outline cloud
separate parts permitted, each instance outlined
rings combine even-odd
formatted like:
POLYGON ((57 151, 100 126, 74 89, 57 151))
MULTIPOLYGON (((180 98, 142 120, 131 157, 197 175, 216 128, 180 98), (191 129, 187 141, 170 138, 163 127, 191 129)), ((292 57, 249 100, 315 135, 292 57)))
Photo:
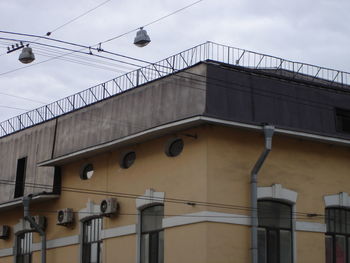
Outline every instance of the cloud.
MULTIPOLYGON (((303 0, 286 1, 268 0, 263 1, 253 0, 204 0, 198 4, 177 14, 145 28, 151 37, 152 43, 141 50, 132 44, 135 33, 130 34, 102 45, 104 49, 150 61, 157 61, 208 40, 295 60, 350 71, 349 54, 348 47, 350 43, 348 10, 350 10, 350 2, 346 0, 321 0, 317 1, 303 0)), ((0 77, 0 92, 7 92, 51 102, 115 77, 132 68, 116 62, 115 72, 94 67, 58 60, 48 62, 11 73, 0 77)), ((112 0, 89 14, 53 33, 52 37, 88 45, 92 45, 136 28, 193 2, 188 0, 173 1, 169 0, 132 1, 120 0, 112 0)), ((44 34, 104 1, 88 0, 75 0, 50 1, 34 0, 29 2, 24 0, 13 0, 11 1, 0 1, 0 9, 5 10, 0 18, 2 30, 39 34, 44 34)), ((0 74, 22 66, 17 59, 19 52, 0 57, 0 74)), ((7 97, 0 94, 5 104, 26 108, 34 108, 37 104, 27 101, 7 97)), ((18 110, 0 108, 0 121, 18 114, 18 110)), ((37 63, 48 58, 36 53, 37 63)), ((94 63, 91 57, 87 56, 83 63, 94 63)), ((0 50, 4 51, 4 42, 0 39, 0 50)), ((49 43, 42 39, 40 43, 49 43)), ((66 58, 77 59, 71 56, 66 58)), ((10 40, 5 43, 12 44, 10 40)))

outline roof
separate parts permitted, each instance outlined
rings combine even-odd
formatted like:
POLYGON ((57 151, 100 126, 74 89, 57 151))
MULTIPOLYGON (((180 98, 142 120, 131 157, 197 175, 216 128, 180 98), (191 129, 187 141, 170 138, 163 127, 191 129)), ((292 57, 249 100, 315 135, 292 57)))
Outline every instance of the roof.
POLYGON ((349 90, 350 78, 350 73, 346 72, 289 60, 233 47, 218 44, 211 42, 206 42, 160 61, 148 65, 72 95, 49 104, 27 112, 4 121, 0 123, 0 138, 47 121, 117 95, 134 88, 175 73, 190 67, 202 61, 215 61, 249 69, 270 73, 280 76, 286 76, 293 79, 302 79, 317 85, 321 84, 333 89, 342 88, 349 90))

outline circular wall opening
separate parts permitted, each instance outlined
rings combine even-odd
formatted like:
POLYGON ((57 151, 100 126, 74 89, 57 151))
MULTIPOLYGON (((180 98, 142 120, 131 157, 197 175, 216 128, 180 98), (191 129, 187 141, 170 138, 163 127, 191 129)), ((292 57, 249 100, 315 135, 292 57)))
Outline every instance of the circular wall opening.
POLYGON ((136 153, 133 151, 129 151, 131 152, 128 152, 124 154, 123 155, 120 161, 120 166, 125 169, 127 169, 132 166, 136 159, 136 153))
POLYGON ((83 165, 81 169, 80 176, 81 179, 83 180, 87 180, 92 178, 94 172, 93 167, 94 166, 90 163, 83 165))
POLYGON ((182 139, 180 138, 174 138, 170 140, 169 140, 166 145, 165 150, 166 155, 170 157, 175 157, 179 155, 183 150, 184 146, 184 143, 182 139))

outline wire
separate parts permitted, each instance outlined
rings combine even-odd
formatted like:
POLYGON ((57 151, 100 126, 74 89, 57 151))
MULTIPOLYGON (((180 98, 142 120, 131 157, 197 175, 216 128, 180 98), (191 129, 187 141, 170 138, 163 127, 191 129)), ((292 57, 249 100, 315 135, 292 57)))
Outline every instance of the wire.
MULTIPOLYGON (((174 217, 195 218, 212 218, 233 219, 237 218, 246 219, 250 219, 253 217, 250 215, 243 215, 245 214, 237 215, 228 215, 230 214, 225 215, 219 214, 215 215, 211 215, 189 214, 151 214, 143 213, 143 216, 150 217, 174 217)), ((35 213, 39 213, 50 214, 52 213, 57 214, 58 210, 51 210, 31 209, 28 211, 35 213)), ((310 217, 296 217, 290 216, 288 217, 284 216, 282 217, 278 217, 279 220, 293 220, 310 219, 310 217)), ((86 214, 99 216, 102 214, 99 212, 75 211, 72 211, 72 213, 77 214, 86 214)), ((117 215, 119 216, 123 215, 124 216, 138 216, 139 214, 138 213, 128 212, 130 213, 125 212, 121 213, 122 212, 118 212, 117 215)), ((276 217, 270 216, 258 216, 259 219, 276 219, 276 217)))
MULTIPOLYGON (((200 2, 204 1, 205 0, 201 0, 194 2, 173 12, 159 18, 141 26, 141 28, 151 25, 160 21, 177 13, 182 11, 199 3, 200 2)), ((100 42, 101 44, 109 42, 124 36, 128 34, 136 31, 140 29, 140 27, 137 28, 124 33, 111 38, 104 41, 100 42)))
MULTIPOLYGON (((89 47, 65 41, 50 38, 36 35, 30 34, 17 33, 8 31, 0 31, 0 33, 13 34, 25 36, 33 37, 50 40, 55 41, 57 41, 61 43, 69 44, 84 47, 80 50, 82 50, 86 48, 91 48, 95 46, 100 45, 103 43, 106 43, 121 37, 130 33, 134 32, 140 28, 137 28, 124 33, 114 37, 98 43, 93 45, 89 47)), ((168 17, 186 9, 200 2, 204 1, 205 0, 200 0, 177 10, 169 14, 150 22, 144 25, 143 27, 153 24, 168 17)), ((72 53, 67 53, 66 55, 62 55, 55 57, 49 59, 41 62, 39 62, 22 67, 5 72, 1 73, 0 76, 7 74, 36 65, 50 61, 54 59, 62 57, 70 54, 75 52, 70 52, 72 53)), ((94 48, 96 50, 104 52, 111 54, 111 52, 109 52, 102 50, 94 48)), ((25 41, 23 42, 27 42, 29 41, 25 41)), ((123 55, 118 54, 121 56, 123 55)), ((112 53, 115 54, 117 53, 112 53)))
POLYGON ((44 102, 37 100, 26 97, 15 95, 7 93, 1 92, 0 93, 0 94, 16 98, 29 101, 38 103, 46 105, 47 103, 48 102, 44 102))
MULTIPOLYGON (((25 183, 24 185, 28 187, 43 189, 48 190, 48 189, 59 190, 76 193, 109 196, 113 196, 121 198, 142 199, 149 200, 149 197, 143 197, 137 194, 126 193, 106 191, 102 190, 94 190, 81 188, 67 187, 56 187, 51 185, 32 183, 25 183)), ((245 206, 236 205, 220 203, 199 201, 197 200, 193 200, 174 198, 170 198, 168 197, 163 199, 158 199, 165 202, 190 205, 211 207, 236 210, 251 211, 252 209, 251 207, 245 206)), ((16 182, 11 180, 0 179, 0 184, 7 185, 16 185, 16 182)), ((294 215, 305 216, 312 214, 318 216, 325 216, 321 214, 300 212, 293 212, 294 215)))
POLYGON ((1 108, 5 108, 18 110, 25 111, 30 111, 27 109, 19 108, 10 106, 2 105, 0 105, 1 108))
POLYGON ((71 23, 84 16, 100 7, 111 1, 112 0, 107 0, 96 6, 91 9, 90 9, 82 14, 74 18, 52 30, 46 33, 48 34, 45 35, 50 35, 54 32, 71 23))

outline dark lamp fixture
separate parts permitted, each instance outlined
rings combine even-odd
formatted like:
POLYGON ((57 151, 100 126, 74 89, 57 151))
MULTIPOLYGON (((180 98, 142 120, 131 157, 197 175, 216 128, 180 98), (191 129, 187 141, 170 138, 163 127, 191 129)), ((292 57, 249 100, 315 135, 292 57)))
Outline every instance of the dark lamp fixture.
POLYGON ((136 36, 134 40, 134 44, 139 47, 143 47, 147 45, 151 42, 150 37, 148 35, 146 29, 145 31, 142 27, 137 31, 136 36))
POLYGON ((32 48, 28 47, 24 47, 22 50, 22 51, 19 57, 19 61, 22 63, 27 64, 33 62, 35 59, 35 57, 32 51, 32 48))

